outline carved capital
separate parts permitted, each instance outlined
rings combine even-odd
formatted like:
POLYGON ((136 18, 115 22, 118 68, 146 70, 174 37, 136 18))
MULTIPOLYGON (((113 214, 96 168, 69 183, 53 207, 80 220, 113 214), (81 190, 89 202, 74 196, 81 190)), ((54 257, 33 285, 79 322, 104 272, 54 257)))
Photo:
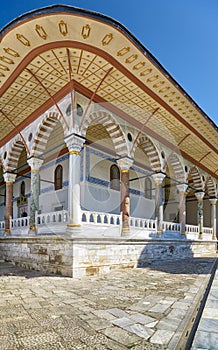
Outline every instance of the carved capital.
POLYGON ((180 194, 185 194, 188 187, 188 185, 186 184, 179 184, 178 183, 177 188, 180 194))
POLYGON ((38 158, 33 157, 27 160, 27 161, 30 167, 31 167, 31 171, 39 171, 39 170, 43 163, 43 160, 38 158))
POLYGON ((129 170, 133 163, 133 159, 126 157, 122 158, 121 158, 117 160, 117 163, 121 171, 129 170))
POLYGON ((217 202, 217 198, 213 198, 209 199, 210 204, 215 206, 217 202))
POLYGON ((15 182, 17 174, 9 173, 7 172, 3 174, 4 178, 4 181, 7 183, 11 183, 15 182))
POLYGON ((155 182, 155 185, 158 186, 162 186, 163 182, 164 179, 166 175, 161 173, 156 173, 158 174, 153 174, 152 176, 155 182))
POLYGON ((71 134, 73 135, 68 136, 65 138, 65 142, 68 148, 70 154, 79 154, 81 151, 85 142, 85 138, 79 135, 71 134))
POLYGON ((195 195, 198 201, 199 199, 199 201, 203 200, 203 198, 205 194, 205 192, 201 191, 199 192, 195 192, 195 195))

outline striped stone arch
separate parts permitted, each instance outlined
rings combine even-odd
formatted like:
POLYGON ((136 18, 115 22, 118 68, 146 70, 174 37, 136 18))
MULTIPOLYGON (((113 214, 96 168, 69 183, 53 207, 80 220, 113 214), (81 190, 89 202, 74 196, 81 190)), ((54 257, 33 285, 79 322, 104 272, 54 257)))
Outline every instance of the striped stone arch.
POLYGON ((176 154, 171 154, 167 160, 167 161, 172 167, 174 171, 176 179, 179 181, 184 182, 186 180, 186 176, 185 173, 184 168, 179 158, 176 154))
POLYGON ((149 159, 152 170, 155 171, 159 172, 161 169, 161 162, 158 151, 157 151, 156 147, 152 141, 146 136, 141 136, 138 141, 138 145, 140 145, 143 149, 147 155, 149 159))
POLYGON ((21 155, 21 153, 25 148, 25 146, 23 142, 20 137, 19 135, 14 141, 11 146, 5 161, 5 171, 9 171, 8 172, 12 171, 17 168, 20 155, 21 155))
POLYGON ((93 121, 97 123, 102 124, 105 128, 110 136, 117 154, 118 155, 122 157, 128 155, 128 150, 126 140, 123 132, 120 126, 114 117, 109 113, 108 112, 99 110, 99 111, 91 113, 85 120, 81 130, 82 135, 85 137, 88 128, 91 124, 93 121))
POLYGON ((198 169, 195 166, 191 168, 188 175, 188 179, 191 176, 193 180, 193 184, 195 188, 195 190, 199 191, 203 191, 204 189, 204 185, 200 174, 198 169))
POLYGON ((38 156, 45 151, 47 143, 51 133, 58 122, 60 122, 63 128, 64 133, 65 137, 67 134, 67 130, 66 123, 64 123, 63 118, 59 113, 55 112, 49 112, 41 122, 39 123, 38 128, 36 133, 31 151, 31 155, 36 157, 38 156))
POLYGON ((211 177, 208 177, 205 184, 205 189, 209 195, 210 196, 215 197, 216 195, 216 185, 214 181, 213 181, 211 177))

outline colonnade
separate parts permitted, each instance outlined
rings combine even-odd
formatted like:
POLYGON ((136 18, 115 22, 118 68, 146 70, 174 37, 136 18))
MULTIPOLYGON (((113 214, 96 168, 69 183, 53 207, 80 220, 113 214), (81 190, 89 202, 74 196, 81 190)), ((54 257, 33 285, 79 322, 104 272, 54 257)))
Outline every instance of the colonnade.
MULTIPOLYGON (((80 155, 85 141, 84 137, 74 134, 64 138, 69 152, 69 168, 68 201, 68 208, 69 220, 67 227, 67 231, 75 232, 81 225, 80 185, 80 155)), ((120 206, 122 221, 122 235, 126 235, 130 230, 130 207, 129 184, 129 172, 134 160, 128 157, 124 157, 117 160, 121 175, 120 198, 120 206)), ((30 218, 30 232, 36 231, 35 215, 39 208, 40 179, 39 174, 40 167, 42 166, 43 160, 33 156, 27 160, 31 170, 31 195, 30 218)), ((157 222, 157 233, 159 236, 162 232, 163 214, 164 201, 163 188, 164 179, 166 175, 160 172, 152 175, 155 185, 155 218, 157 222)), ((13 185, 16 179, 16 173, 4 172, 4 180, 6 184, 6 199, 5 232, 10 234, 10 219, 13 215, 13 185)), ((177 188, 179 192, 179 221, 181 225, 181 234, 185 236, 186 214, 186 196, 187 184, 178 184, 177 188)), ((203 203, 204 191, 197 191, 195 194, 197 201, 197 221, 199 228, 199 238, 202 238, 203 228, 203 203)), ((211 210, 211 226, 213 229, 213 239, 216 239, 216 208, 217 198, 210 198, 211 210)))

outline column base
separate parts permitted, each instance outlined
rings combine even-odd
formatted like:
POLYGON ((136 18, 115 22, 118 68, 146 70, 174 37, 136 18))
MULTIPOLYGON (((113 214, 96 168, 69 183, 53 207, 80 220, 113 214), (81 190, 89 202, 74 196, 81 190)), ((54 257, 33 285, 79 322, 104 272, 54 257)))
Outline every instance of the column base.
POLYGON ((30 225, 29 227, 28 234, 32 235, 36 235, 37 231, 37 229, 35 225, 30 225))
POLYGON ((130 228, 128 227, 125 228, 124 226, 121 231, 121 238, 122 236, 126 236, 130 235, 130 228))
POLYGON ((217 240, 216 234, 214 232, 212 235, 212 240, 217 240))
POLYGON ((161 230, 157 230, 156 233, 158 236, 162 235, 163 231, 161 230))
POLYGON ((82 232, 82 228, 81 224, 67 224, 66 231, 66 233, 73 235, 71 236, 75 236, 79 235, 80 236, 82 232))
POLYGON ((186 232, 184 231, 182 231, 181 234, 182 236, 186 236, 186 232))
POLYGON ((198 238, 199 239, 203 239, 203 234, 204 233, 200 232, 198 238))
POLYGON ((5 229, 5 235, 10 235, 11 234, 11 230, 9 229, 5 229))

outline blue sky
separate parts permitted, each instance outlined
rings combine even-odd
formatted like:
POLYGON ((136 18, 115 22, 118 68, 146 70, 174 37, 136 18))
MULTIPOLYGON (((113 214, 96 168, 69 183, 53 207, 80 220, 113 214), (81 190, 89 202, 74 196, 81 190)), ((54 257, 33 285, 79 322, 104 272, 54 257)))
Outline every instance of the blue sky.
MULTIPOLYGON (((112 17, 127 27, 158 60, 214 122, 218 125, 218 89, 217 85, 218 79, 218 0, 97 0, 63 0, 56 3, 65 4, 96 11, 112 17)), ((7 0, 1 3, 0 18, 0 28, 4 27, 9 22, 24 13, 34 9, 50 5, 56 1, 48 0, 7 0)))

